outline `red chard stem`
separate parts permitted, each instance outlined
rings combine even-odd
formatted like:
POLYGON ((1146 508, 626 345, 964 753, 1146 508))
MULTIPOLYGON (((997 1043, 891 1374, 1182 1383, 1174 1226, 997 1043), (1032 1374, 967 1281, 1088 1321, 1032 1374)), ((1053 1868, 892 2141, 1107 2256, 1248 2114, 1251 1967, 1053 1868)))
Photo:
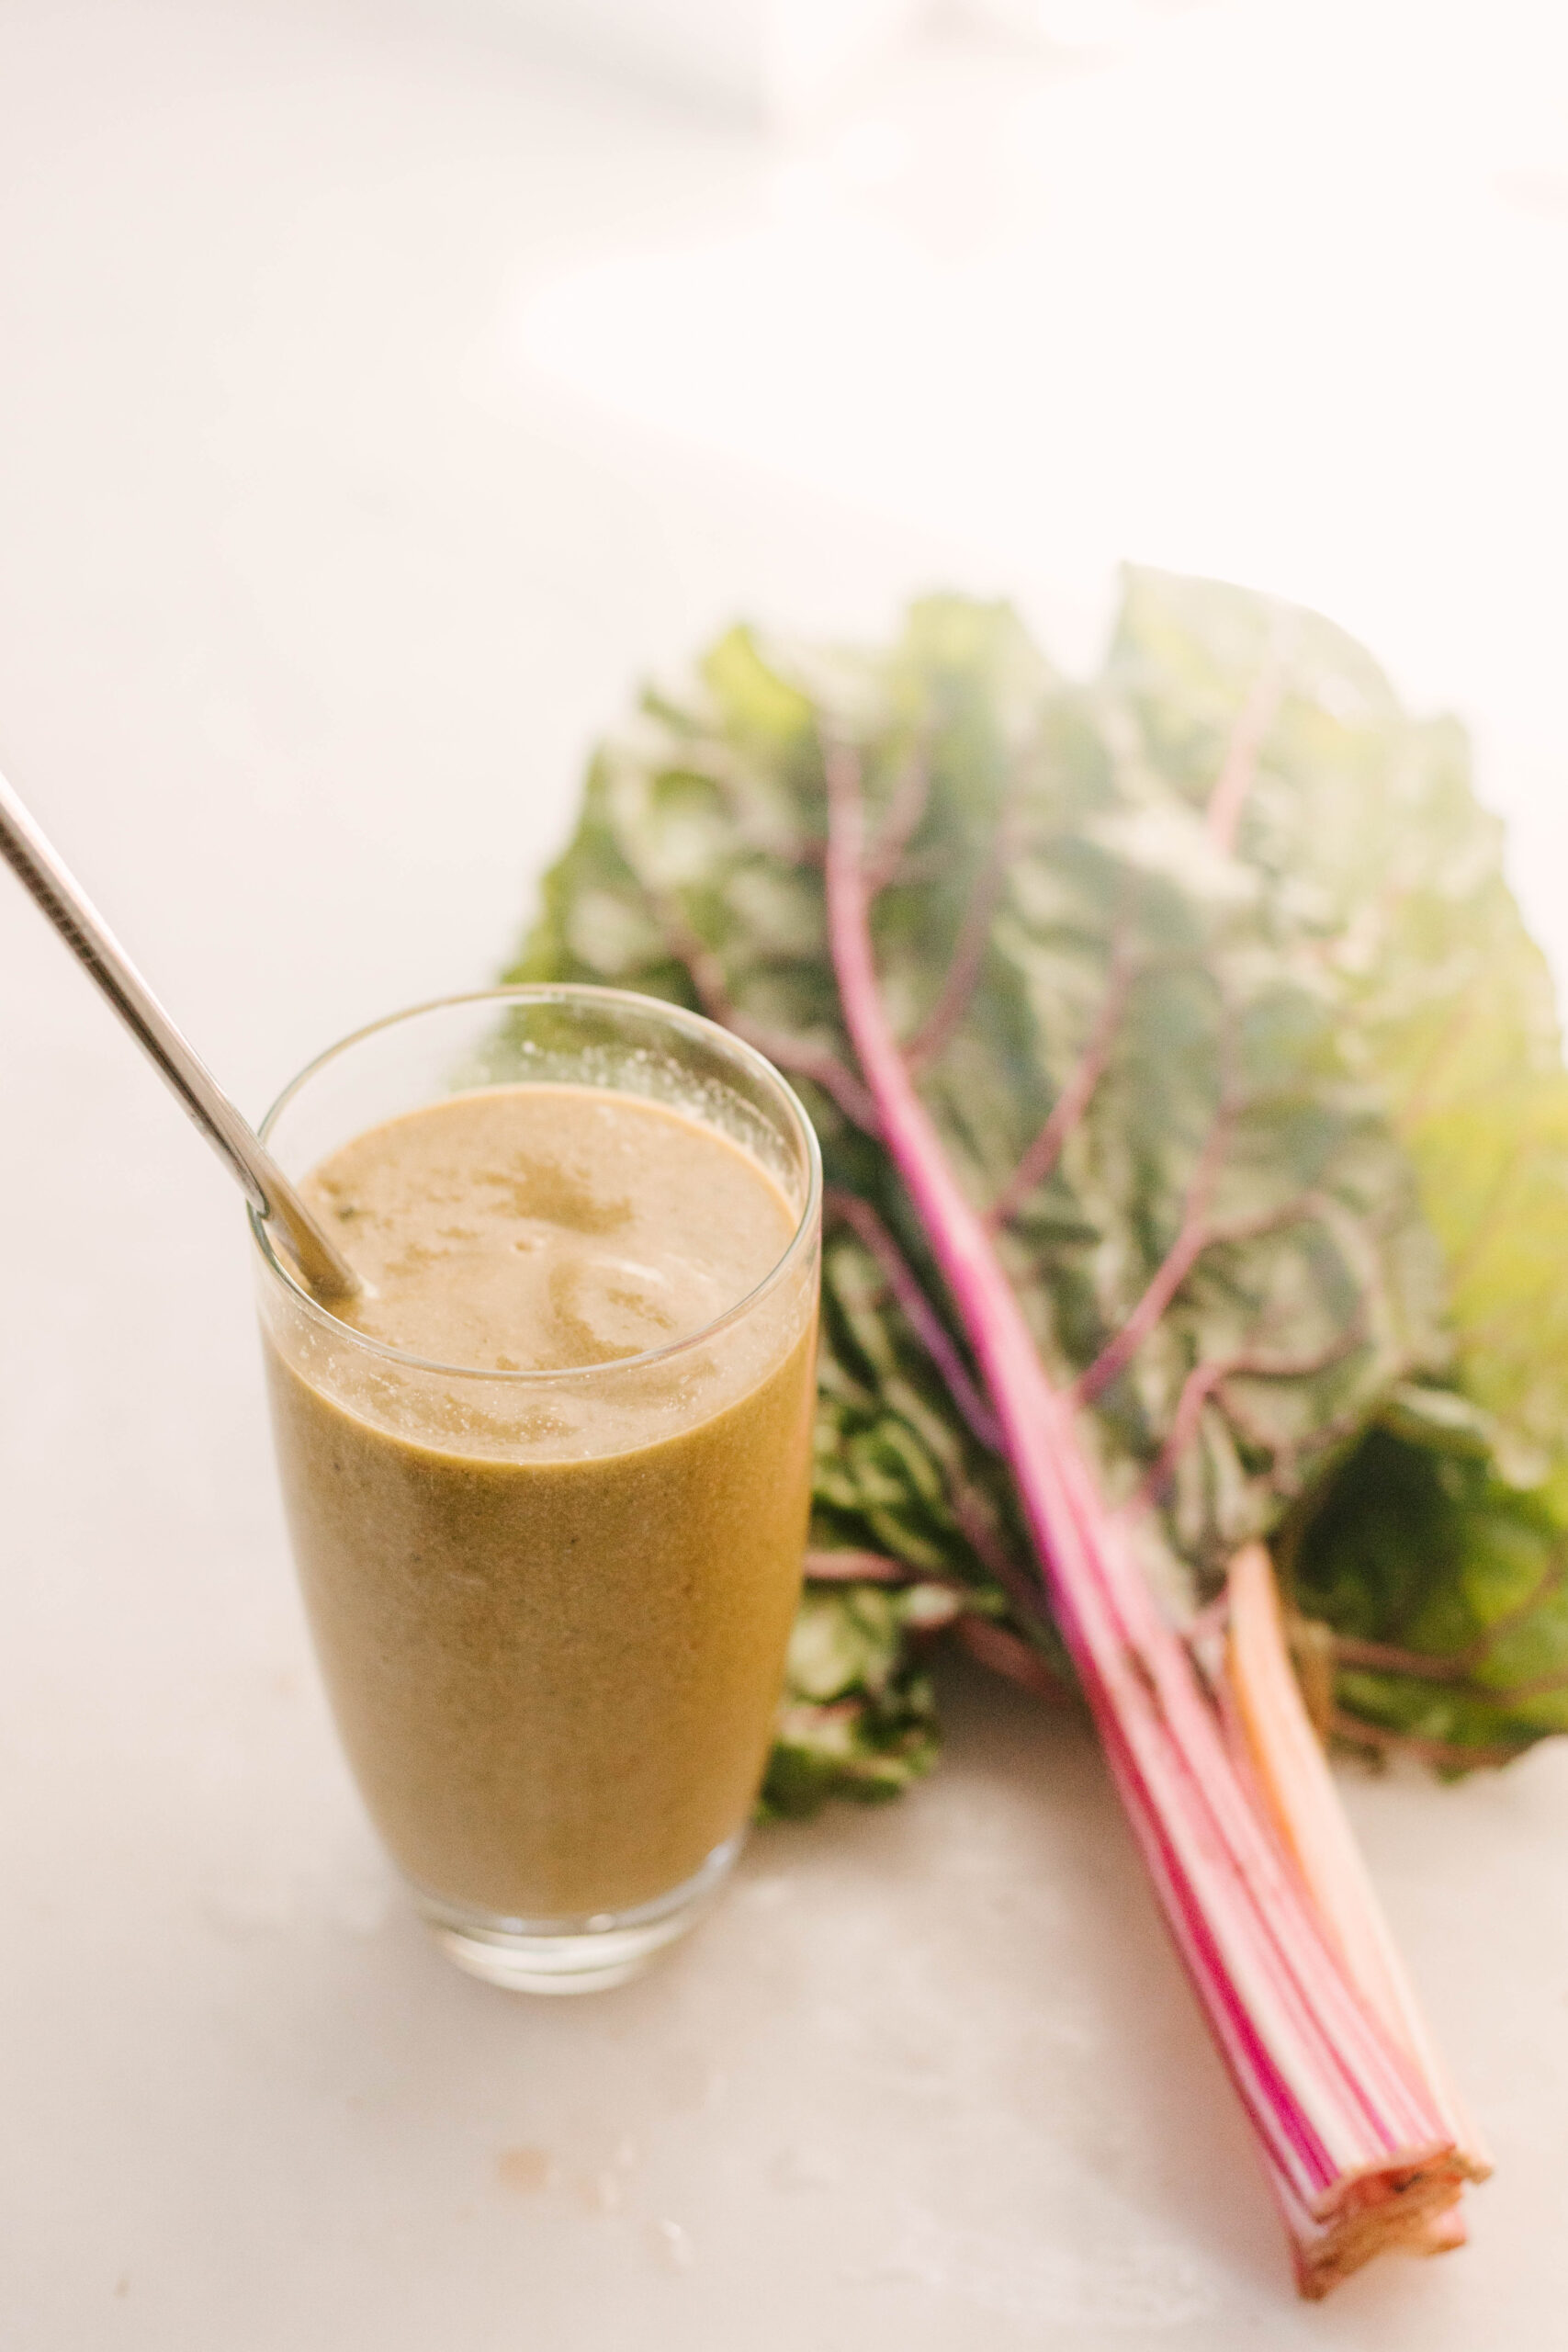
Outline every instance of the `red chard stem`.
MULTIPOLYGON (((1354 1984, 1303 1882, 1234 1756, 1186 1646, 1160 1612, 1123 1525, 1111 1519, 1078 1437, 1071 1399, 1054 1389, 982 1217, 962 1191, 892 1033, 876 982, 864 865, 864 815, 856 755, 839 743, 825 751, 829 817, 826 880, 829 943, 844 1021, 889 1151, 924 1227, 988 1391, 1061 1634, 1073 1658, 1173 1938, 1255 2133, 1292 2237, 1303 2291, 1315 2295, 1392 2239, 1418 2237, 1450 2207, 1468 2169, 1439 2100, 1406 2050, 1394 2042, 1354 1984)), ((1201 1243, 1229 1108, 1224 1105, 1189 1195, 1180 1238, 1157 1281, 1168 1298, 1201 1243)), ((1143 1314, 1133 1346, 1156 1317, 1143 1314)))

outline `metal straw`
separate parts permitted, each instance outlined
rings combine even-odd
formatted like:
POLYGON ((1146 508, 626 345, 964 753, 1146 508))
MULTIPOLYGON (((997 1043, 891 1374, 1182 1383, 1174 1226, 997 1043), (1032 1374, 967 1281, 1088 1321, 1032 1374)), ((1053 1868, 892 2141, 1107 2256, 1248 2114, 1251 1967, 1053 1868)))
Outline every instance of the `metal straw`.
POLYGON ((0 775, 0 851, 148 1054, 193 1120, 240 1182, 257 1216, 273 1223, 307 1283, 322 1300, 345 1299, 362 1289, 357 1277, 306 1206, 297 1191, 151 992, 131 962, 13 791, 0 775))

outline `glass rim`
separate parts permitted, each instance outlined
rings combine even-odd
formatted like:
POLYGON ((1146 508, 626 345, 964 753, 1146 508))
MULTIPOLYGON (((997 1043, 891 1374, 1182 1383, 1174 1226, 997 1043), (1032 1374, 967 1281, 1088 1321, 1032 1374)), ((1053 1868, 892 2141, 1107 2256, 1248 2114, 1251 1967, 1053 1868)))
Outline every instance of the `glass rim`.
POLYGON ((723 1025, 667 1000, 627 989, 574 981, 511 984, 463 991, 423 1001, 367 1023, 318 1053, 280 1091, 256 1130, 265 1145, 290 1102, 321 1070, 366 1039, 426 1014, 468 1005, 588 1002, 656 1016, 699 1044, 714 1047, 777 1093, 803 1146, 807 1179, 805 1201, 787 1245, 774 1263, 747 1294, 693 1334, 632 1356, 556 1369, 508 1369, 446 1363, 372 1338, 335 1315, 312 1295, 274 1248, 266 1222, 252 1205, 245 1212, 261 1261, 312 1319, 376 1355, 417 1371, 468 1380, 547 1384, 601 1378, 652 1367, 705 1344, 755 1308, 789 1273, 807 1245, 818 1220, 824 1182, 820 1148, 814 1126, 789 1081, 763 1054, 723 1025))

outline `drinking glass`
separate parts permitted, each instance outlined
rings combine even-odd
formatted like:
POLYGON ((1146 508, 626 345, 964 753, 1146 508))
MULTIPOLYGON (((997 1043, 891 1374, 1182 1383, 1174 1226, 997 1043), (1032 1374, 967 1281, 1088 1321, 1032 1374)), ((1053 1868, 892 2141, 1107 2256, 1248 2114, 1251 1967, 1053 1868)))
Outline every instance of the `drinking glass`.
POLYGON ((660 1001, 597 987, 542 986, 485 991, 426 1005, 378 1023, 323 1053, 285 1091, 260 1130, 288 1174, 299 1180, 351 1138, 457 1092, 537 1085, 604 1088, 673 1109, 752 1156, 787 1201, 794 1231, 764 1278, 699 1331, 646 1353, 564 1370, 501 1371, 431 1361, 366 1336, 307 1293, 259 1220, 253 1219, 265 1352, 286 1510, 315 1645, 343 1742, 370 1815, 441 1948, 491 1984, 540 1992, 584 1991, 622 1982, 691 1925, 734 1863, 764 1770, 800 1581, 808 1504, 822 1177, 814 1131, 791 1090, 763 1057, 723 1028, 660 1001))

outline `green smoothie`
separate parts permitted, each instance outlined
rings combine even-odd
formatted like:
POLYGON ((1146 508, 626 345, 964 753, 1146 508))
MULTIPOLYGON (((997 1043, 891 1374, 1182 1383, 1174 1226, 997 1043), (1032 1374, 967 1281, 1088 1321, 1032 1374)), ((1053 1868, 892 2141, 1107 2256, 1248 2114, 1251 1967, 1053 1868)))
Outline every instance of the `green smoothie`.
POLYGON ((414 1886, 458 1909, 513 1922, 558 1922, 622 1912, 676 1888, 745 1823, 764 1764, 799 1584, 808 1505, 815 1300, 798 1285, 735 1314, 784 1258, 798 1220, 775 1179, 740 1145, 676 1108, 602 1087, 500 1086, 436 1102, 364 1133, 323 1159, 302 1189, 367 1286, 345 1315, 268 1328, 268 1367, 286 1504, 313 1631, 345 1747, 383 1838, 414 1886))

